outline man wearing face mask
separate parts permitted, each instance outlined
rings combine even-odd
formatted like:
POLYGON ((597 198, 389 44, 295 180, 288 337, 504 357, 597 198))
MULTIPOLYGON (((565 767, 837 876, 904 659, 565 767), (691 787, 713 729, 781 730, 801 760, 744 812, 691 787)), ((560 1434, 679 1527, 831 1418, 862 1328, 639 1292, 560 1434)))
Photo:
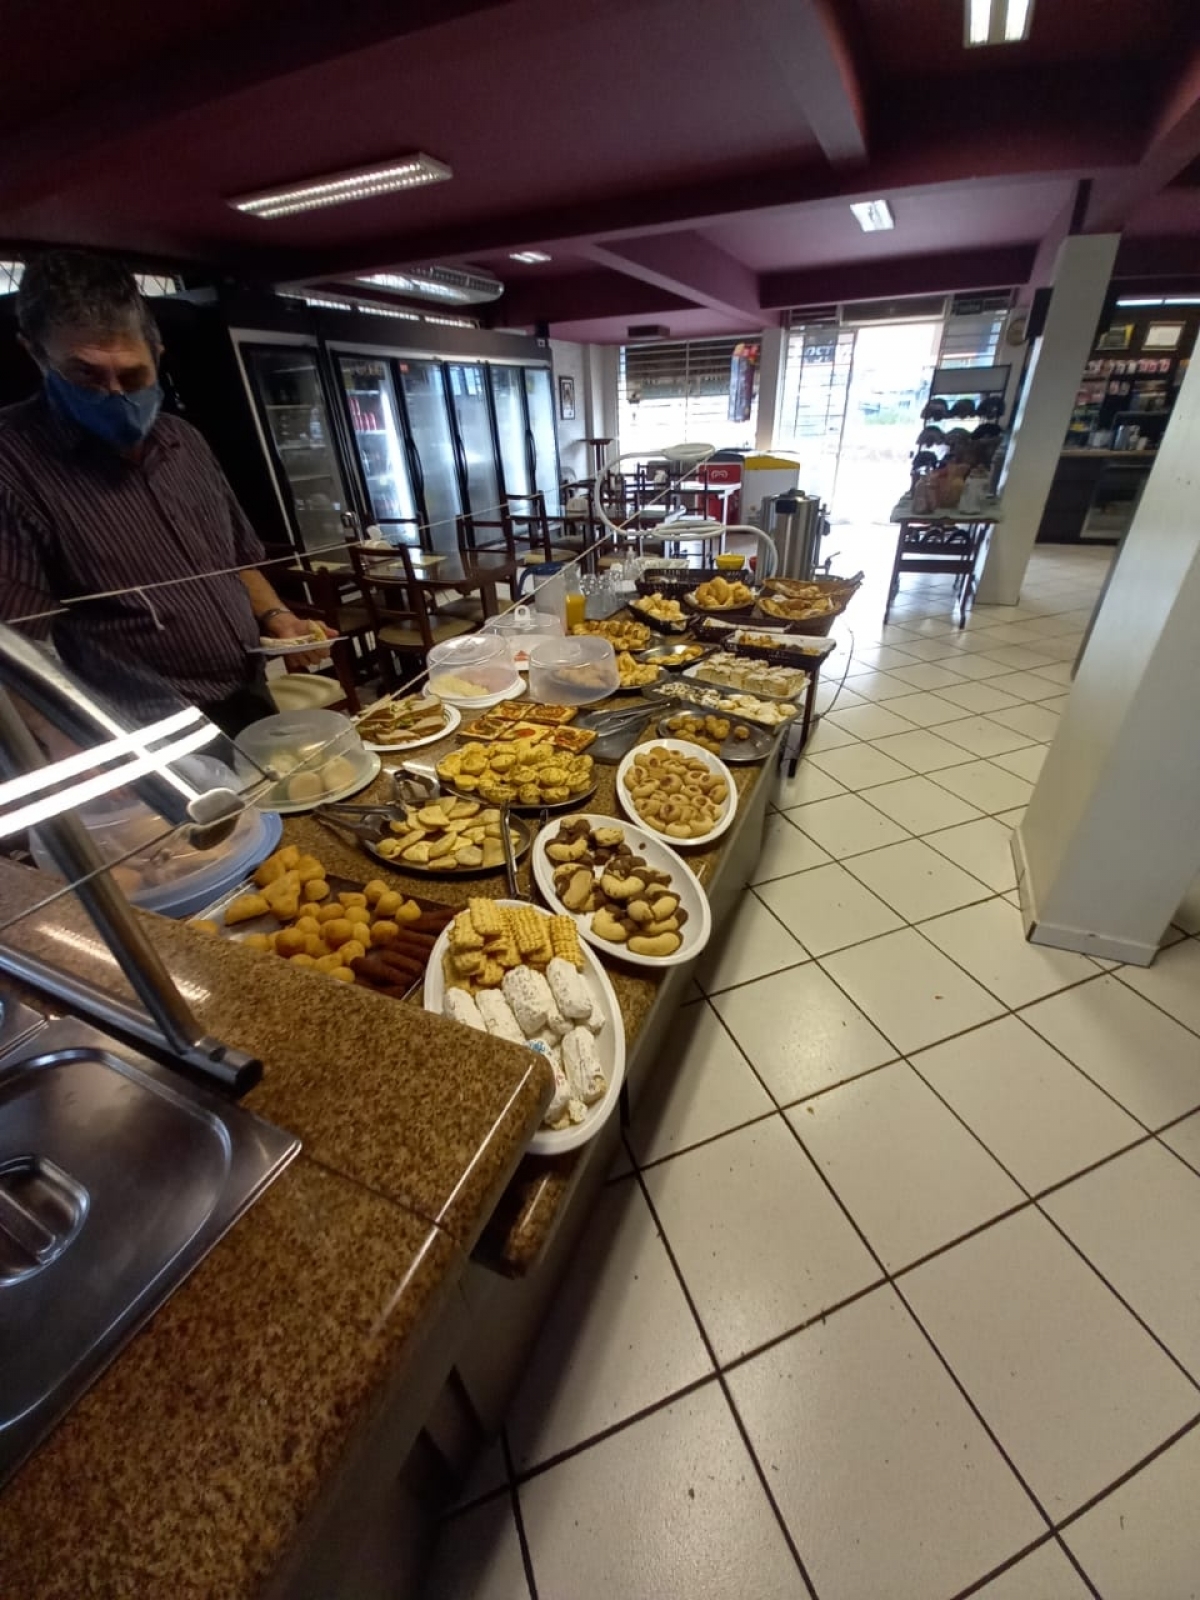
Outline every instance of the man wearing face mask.
POLYGON ((147 714, 132 684, 160 679, 232 735, 274 710, 257 646, 261 635, 284 639, 308 636, 313 625, 292 615, 256 566, 265 555, 207 443, 188 423, 162 412, 157 368, 162 348, 159 332, 130 272, 115 262, 77 250, 48 251, 27 265, 16 300, 21 342, 43 373, 42 392, 0 412, 0 620, 16 622, 69 604, 52 619, 18 625, 37 637, 49 637, 66 665, 113 700, 122 699, 124 664, 131 712, 147 714))

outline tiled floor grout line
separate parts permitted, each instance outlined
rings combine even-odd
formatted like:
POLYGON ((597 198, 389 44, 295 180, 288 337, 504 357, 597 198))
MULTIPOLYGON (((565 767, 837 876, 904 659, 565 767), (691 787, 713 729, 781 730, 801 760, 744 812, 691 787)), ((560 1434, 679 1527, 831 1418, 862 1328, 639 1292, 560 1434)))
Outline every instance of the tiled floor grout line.
MULTIPOLYGON (((712 1370, 671 1391, 667 1394, 545 1458, 523 1468, 514 1467, 512 1483, 517 1489, 568 1462, 592 1447, 605 1441, 717 1381, 719 1374, 714 1360, 712 1370)), ((635 1178, 639 1176, 636 1172, 628 1175, 635 1178)))
POLYGON ((1200 1411, 1191 1419, 1121 1474, 1115 1481, 1096 1493, 1074 1510, 1055 1527, 1059 1535, 1082 1518, 1104 1499, 1128 1482, 1184 1438, 1200 1426, 1200 1411))
POLYGON ((1066 1544, 1062 1537, 1061 1533, 1056 1527, 1054 1537, 1054 1541, 1062 1554, 1077 1574, 1095 1600, 1105 1600, 1082 1566, 1078 1559, 1066 1544))
POLYGON ((730 1414, 741 1437, 783 1538, 812 1600, 818 1600, 817 1592, 798 1548, 771 1488, 766 1473, 736 1404, 713 1345, 647 1187, 639 1172, 638 1181, 642 1194, 710 1360, 730 1414))
POLYGON ((958 1591, 952 1596, 950 1600, 969 1600, 983 1589, 1034 1553, 1056 1542, 1056 1533, 1051 1529, 1034 1541, 972 1583, 967 1587, 958 1591))
MULTIPOLYGON (((1162 1014, 1166 1016, 1190 1033, 1200 1037, 1200 1029, 1194 1028, 1191 1024, 1176 1016, 1159 1003, 1143 993, 1132 984, 1120 976, 1131 963, 1122 963, 1104 974, 1113 977, 1123 982, 1126 988, 1131 990, 1162 1014)), ((1186 942, 1186 937, 1182 940, 1177 940, 1174 945, 1159 949, 1158 955, 1161 955, 1181 944, 1186 942)), ((1151 968, 1137 967, 1138 971, 1147 971, 1151 968)))
POLYGON ((507 1476, 507 1489, 509 1497, 511 1514, 514 1520, 525 1577, 530 1600, 539 1600, 535 1573, 524 1521, 513 1463, 508 1441, 506 1427, 502 1427, 499 1435, 507 1476))

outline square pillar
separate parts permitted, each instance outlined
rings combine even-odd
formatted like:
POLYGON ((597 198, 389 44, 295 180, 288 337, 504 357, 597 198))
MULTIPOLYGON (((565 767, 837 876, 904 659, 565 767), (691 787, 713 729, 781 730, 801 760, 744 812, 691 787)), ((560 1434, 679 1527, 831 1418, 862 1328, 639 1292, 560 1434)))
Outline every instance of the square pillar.
POLYGON ((1146 966, 1200 866, 1200 363, 1192 362, 1134 518, 1107 587, 1057 732, 1013 844, 1026 931, 1031 941, 1146 966))
POLYGON ((999 490, 1005 519, 993 532, 976 596, 978 604, 1016 605, 1066 435, 1083 370, 1093 344, 1119 242, 1118 234, 1067 236, 1059 249, 1045 328, 1035 347, 1015 421, 999 490))

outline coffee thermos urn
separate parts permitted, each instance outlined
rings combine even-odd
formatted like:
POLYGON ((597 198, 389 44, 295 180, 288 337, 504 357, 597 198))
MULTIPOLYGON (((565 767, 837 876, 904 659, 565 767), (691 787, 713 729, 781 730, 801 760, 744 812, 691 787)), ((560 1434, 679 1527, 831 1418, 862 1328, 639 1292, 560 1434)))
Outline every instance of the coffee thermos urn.
POLYGON ((812 577, 818 563, 821 539, 828 526, 818 497, 806 495, 800 491, 790 491, 774 496, 764 497, 762 504, 762 519, 764 530, 774 541, 777 557, 776 576, 804 580, 812 577))

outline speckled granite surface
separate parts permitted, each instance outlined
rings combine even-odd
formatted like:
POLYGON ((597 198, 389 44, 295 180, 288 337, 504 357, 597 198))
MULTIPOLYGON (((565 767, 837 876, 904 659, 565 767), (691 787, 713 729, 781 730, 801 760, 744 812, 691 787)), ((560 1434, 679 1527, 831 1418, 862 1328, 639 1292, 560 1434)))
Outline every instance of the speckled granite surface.
MULTIPOLYGON (((200 1021, 216 1036, 263 1059, 264 1081, 243 1100, 248 1107, 300 1137, 309 1156, 445 1227, 459 1245, 469 1249, 539 1121, 550 1070, 532 1054, 360 988, 349 987, 158 917, 147 917, 154 941, 200 1021)), ((61 964, 68 954, 71 971, 129 999, 132 992, 73 897, 62 897, 0 936, 30 954, 61 964)), ((45 881, 39 874, 0 861, 0 918, 6 923, 18 905, 37 901, 45 881)))
MULTIPOLYGON (((303 1138, 305 1151, 129 1346, 0 1496, 0 1566, 4 1592, 42 1598, 253 1595, 293 1537, 372 1393, 409 1355, 493 1210, 503 1265, 518 1274, 534 1265, 571 1181, 574 1159, 519 1158, 549 1093, 545 1066, 518 1049, 486 1041, 415 1008, 337 984, 156 918, 153 938, 201 1020, 219 1036, 264 1058, 267 1074, 245 1104, 303 1138)), ((18 922, 4 937, 125 997, 129 988, 71 898, 18 922)), ((505 894, 503 876, 460 883, 381 872, 376 861, 303 815, 286 820, 284 835, 351 880, 377 875, 426 898, 461 905, 469 893, 505 894)), ((658 979, 610 966, 631 1045, 658 995, 658 979)), ((35 875, 0 862, 0 926, 42 897, 35 875)), ((586 809, 617 814, 614 767, 600 766, 600 788, 586 809)), ((702 882, 710 878, 722 850, 687 853, 702 882)), ((762 766, 734 769, 742 795, 762 781, 762 766)), ((363 800, 385 791, 384 777, 363 800)))
POLYGON ((463 1262, 445 1232, 301 1156, 284 1173, 130 1344, 0 1495, 0 1592, 14 1600, 151 1600, 204 1600, 255 1595, 292 1539, 375 1389, 409 1354, 463 1262))

